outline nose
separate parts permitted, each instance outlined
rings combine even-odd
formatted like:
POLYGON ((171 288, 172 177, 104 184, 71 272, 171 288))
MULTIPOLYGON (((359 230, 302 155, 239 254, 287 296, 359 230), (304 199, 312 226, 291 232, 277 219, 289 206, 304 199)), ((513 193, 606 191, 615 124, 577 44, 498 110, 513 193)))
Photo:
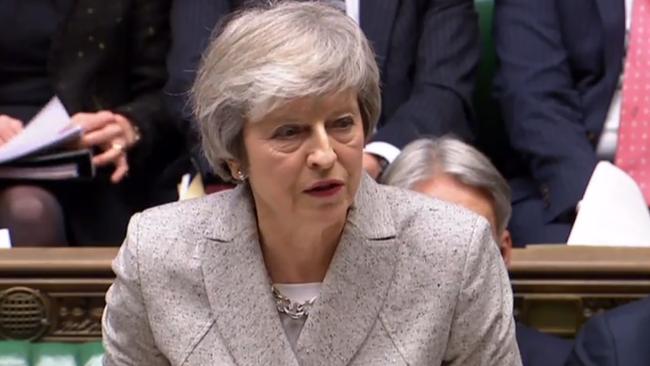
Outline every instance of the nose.
POLYGON ((309 168, 325 170, 330 169, 334 164, 337 158, 336 154, 331 143, 330 137, 323 125, 314 129, 312 145, 309 153, 307 157, 307 164, 309 168))

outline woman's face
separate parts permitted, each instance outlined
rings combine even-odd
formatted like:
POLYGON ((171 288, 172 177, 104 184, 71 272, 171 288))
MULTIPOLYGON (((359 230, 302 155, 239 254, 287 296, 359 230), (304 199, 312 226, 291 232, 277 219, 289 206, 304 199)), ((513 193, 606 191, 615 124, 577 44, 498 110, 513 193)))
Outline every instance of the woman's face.
POLYGON ((248 122, 244 128, 244 144, 248 160, 246 169, 255 201, 259 218, 271 215, 276 219, 293 220, 335 220, 344 218, 355 197, 362 173, 362 154, 364 142, 363 126, 356 92, 346 91, 323 96, 305 97, 293 100, 276 109, 259 120, 248 122))

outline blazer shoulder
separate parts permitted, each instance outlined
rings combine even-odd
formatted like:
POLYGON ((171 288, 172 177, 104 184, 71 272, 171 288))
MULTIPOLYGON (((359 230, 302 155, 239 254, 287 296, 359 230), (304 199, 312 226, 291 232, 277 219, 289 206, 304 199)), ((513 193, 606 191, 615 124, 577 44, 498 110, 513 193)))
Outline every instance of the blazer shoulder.
POLYGON ((485 226, 489 225, 485 219, 471 211, 460 206, 408 190, 392 187, 382 187, 383 191, 391 211, 399 237, 409 242, 409 246, 428 252, 433 251, 462 249, 466 251, 477 232, 485 229, 485 226))
POLYGON ((193 225, 202 220, 206 220, 208 216, 214 213, 216 208, 227 205, 232 198, 233 194, 232 190, 227 190, 202 197, 180 201, 173 202, 157 206, 144 210, 140 215, 140 221, 150 223, 173 222, 175 227, 186 225, 193 225))
POLYGON ((141 253, 150 249, 165 254, 170 250, 185 246, 193 246, 204 238, 207 229, 219 219, 221 210, 226 211, 226 207, 232 200, 233 192, 225 191, 194 199, 170 203, 150 208, 134 216, 131 220, 127 234, 127 240, 136 241, 141 253))
POLYGON ((635 301, 606 312, 600 315, 603 321, 607 326, 613 337, 619 340, 626 340, 629 342, 618 342, 616 343, 633 344, 640 339, 647 339, 650 335, 650 296, 642 300, 635 301))
POLYGON ((588 364, 611 365, 646 365, 650 360, 650 353, 646 347, 647 339, 650 335, 650 297, 642 300, 633 302, 593 317, 586 323, 576 337, 576 342, 570 360, 566 365, 584 365, 588 364))

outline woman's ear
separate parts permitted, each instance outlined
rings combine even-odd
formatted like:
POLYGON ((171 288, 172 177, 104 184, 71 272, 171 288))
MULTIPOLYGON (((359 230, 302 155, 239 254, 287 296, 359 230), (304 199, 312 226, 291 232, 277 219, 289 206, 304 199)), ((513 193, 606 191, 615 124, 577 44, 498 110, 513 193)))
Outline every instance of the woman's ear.
POLYGON ((226 161, 227 165, 231 175, 234 179, 238 181, 242 181, 246 180, 247 177, 240 163, 233 159, 230 159, 226 161))
POLYGON ((227 165, 231 175, 234 179, 239 180, 239 175, 241 172, 241 166, 237 161, 233 159, 230 159, 226 161, 227 165))

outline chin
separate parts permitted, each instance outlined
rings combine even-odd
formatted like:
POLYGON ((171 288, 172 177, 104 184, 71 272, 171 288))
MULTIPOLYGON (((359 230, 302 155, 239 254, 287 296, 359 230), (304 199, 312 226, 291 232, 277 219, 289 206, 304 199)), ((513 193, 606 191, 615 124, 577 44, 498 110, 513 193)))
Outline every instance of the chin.
POLYGON ((348 210, 351 205, 347 200, 339 200, 341 201, 318 204, 308 208, 303 211, 306 216, 316 221, 331 220, 345 219, 348 210))

